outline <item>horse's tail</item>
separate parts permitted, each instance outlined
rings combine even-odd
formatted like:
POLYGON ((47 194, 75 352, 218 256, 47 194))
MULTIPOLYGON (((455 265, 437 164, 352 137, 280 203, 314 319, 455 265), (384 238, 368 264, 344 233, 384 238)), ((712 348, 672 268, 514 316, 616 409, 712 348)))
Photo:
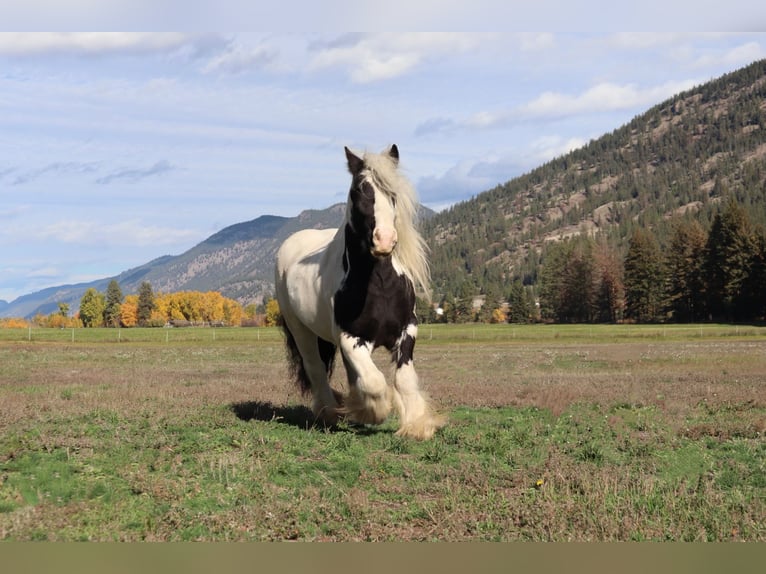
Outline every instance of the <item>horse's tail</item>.
POLYGON ((288 364, 288 370, 290 377, 297 385, 304 396, 310 393, 311 389, 311 382, 305 369, 302 356, 298 348, 294 337, 283 319, 281 323, 282 328, 285 335, 288 364))

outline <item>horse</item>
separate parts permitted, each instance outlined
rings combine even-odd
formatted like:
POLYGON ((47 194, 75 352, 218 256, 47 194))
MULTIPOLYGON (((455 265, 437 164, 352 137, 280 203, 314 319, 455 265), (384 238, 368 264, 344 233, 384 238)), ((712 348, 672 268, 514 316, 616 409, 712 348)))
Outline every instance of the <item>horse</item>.
POLYGON ((291 374, 303 394, 311 396, 313 412, 317 420, 331 426, 344 418, 354 423, 376 425, 385 421, 394 406, 399 416, 398 435, 423 440, 430 439, 445 423, 422 390, 413 363, 413 355, 418 328, 415 310, 417 289, 428 294, 430 279, 426 244, 416 227, 418 202, 413 187, 398 169, 399 151, 395 144, 379 154, 367 153, 359 155, 344 147, 351 180, 344 221, 338 229, 309 229, 296 232, 285 240, 277 252, 275 271, 276 298, 280 309, 291 374), (346 371, 349 391, 347 397, 330 387, 330 380, 338 348, 346 371), (373 361, 372 352, 380 346, 389 351, 395 368, 391 386, 373 361))

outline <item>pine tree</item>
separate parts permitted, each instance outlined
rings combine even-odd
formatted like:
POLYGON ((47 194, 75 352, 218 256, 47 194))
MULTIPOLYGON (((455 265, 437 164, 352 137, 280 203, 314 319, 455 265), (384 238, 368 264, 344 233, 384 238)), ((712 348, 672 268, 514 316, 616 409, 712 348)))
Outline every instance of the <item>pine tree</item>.
POLYGON ((573 245, 564 269, 563 285, 564 289, 561 300, 560 316, 562 321, 584 323, 593 322, 596 298, 596 282, 594 274, 593 253, 593 242, 582 235, 573 241, 573 245))
POLYGON ((673 320, 680 322, 693 322, 705 319, 706 315, 705 286, 705 248, 707 240, 707 234, 697 220, 680 219, 675 222, 666 261, 668 273, 668 292, 670 309, 673 314, 673 320))
POLYGON ((664 268, 659 246, 653 234, 641 228, 636 228, 633 233, 624 265, 624 278, 626 302, 626 316, 640 323, 653 322, 661 319, 665 299, 664 268))
POLYGON ((751 271, 745 286, 745 291, 750 307, 749 319, 762 320, 766 319, 766 235, 762 228, 756 235, 756 242, 757 246, 751 266, 751 271))
POLYGON ((524 288, 520 281, 515 281, 511 286, 507 299, 508 301, 509 309, 507 317, 507 321, 511 323, 528 323, 530 319, 531 311, 530 303, 524 288))
POLYGON ((106 327, 118 327, 120 324, 120 316, 121 306, 123 299, 123 294, 117 281, 113 279, 108 285, 106 295, 106 301, 103 316, 103 322, 106 327))
POLYGON ((596 295, 597 319, 603 322, 616 322, 622 319, 625 305, 625 293, 622 263, 616 251, 608 246, 605 241, 601 241, 595 246, 594 253, 595 278, 598 284, 596 295))
POLYGON ((708 303, 711 315, 716 320, 737 320, 747 318, 749 313, 747 307, 749 302, 745 288, 758 250, 755 236, 752 231, 749 219, 745 211, 731 196, 714 218, 709 234, 707 244, 706 272, 708 281, 708 303))
POLYGON ((574 239, 560 242, 549 247, 545 257, 541 277, 541 311, 544 318, 552 318, 560 322, 590 322, 594 319, 596 295, 596 282, 594 277, 593 250, 593 241, 581 236, 574 239))
POLYGON ((138 304, 137 317, 139 326, 148 326, 150 322, 153 310, 155 309, 155 299, 150 282, 145 281, 141 283, 139 290, 138 304))
POLYGON ((570 246, 568 242, 556 242, 548 246, 543 255, 542 264, 542 269, 540 273, 540 308, 542 319, 548 319, 561 320, 562 301, 565 295, 565 291, 563 279, 564 271, 570 252, 570 246))

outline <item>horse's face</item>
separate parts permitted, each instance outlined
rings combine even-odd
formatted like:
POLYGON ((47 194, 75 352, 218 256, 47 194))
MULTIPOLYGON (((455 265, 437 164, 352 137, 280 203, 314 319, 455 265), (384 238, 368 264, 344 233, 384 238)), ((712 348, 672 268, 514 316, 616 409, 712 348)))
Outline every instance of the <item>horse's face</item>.
MULTIPOLYGON (((366 170, 362 159, 353 154, 350 150, 346 149, 349 168, 353 176, 351 188, 349 194, 349 222, 355 233, 364 243, 366 247, 373 256, 380 258, 390 256, 397 243, 395 199, 388 194, 377 188, 372 178, 366 170)), ((399 157, 395 145, 389 153, 393 161, 399 157)))

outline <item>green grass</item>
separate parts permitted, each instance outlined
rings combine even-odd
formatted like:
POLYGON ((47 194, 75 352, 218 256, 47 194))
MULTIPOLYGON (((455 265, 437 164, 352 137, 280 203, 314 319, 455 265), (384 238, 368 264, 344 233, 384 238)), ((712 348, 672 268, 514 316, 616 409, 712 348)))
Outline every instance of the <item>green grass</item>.
POLYGON ((0 342, 12 341, 75 343, 136 343, 140 342, 159 343, 169 343, 228 342, 265 342, 281 340, 281 333, 279 328, 121 328, 86 328, 64 329, 32 327, 23 329, 0 329, 0 342))
POLYGON ((156 420, 99 411, 74 420, 50 422, 71 438, 88 437, 97 447, 82 449, 41 443, 34 430, 3 439, 3 452, 14 454, 1 465, 4 478, 0 503, 0 531, 9 539, 112 540, 439 539, 523 540, 580 539, 764 540, 764 446, 762 440, 725 443, 677 438, 657 419, 651 440, 631 438, 611 430, 599 409, 576 409, 557 418, 535 409, 456 409, 449 428, 431 442, 416 443, 397 438, 388 427, 372 434, 344 428, 335 432, 313 429, 308 431, 278 422, 240 421, 225 409, 210 408, 194 421, 156 420), (651 449, 641 449, 632 442, 651 441, 651 449))
POLYGON ((697 334, 618 337, 612 327, 594 328, 584 344, 573 335, 542 338, 536 325, 529 327, 523 343, 501 340, 502 331, 493 326, 479 329, 436 326, 430 340, 427 326, 420 329, 419 370, 450 422, 432 441, 418 442, 395 436, 395 418, 376 428, 341 425, 336 429, 318 428, 299 397, 286 385, 280 335, 253 337, 254 330, 232 329, 219 339, 103 341, 7 341, 0 344, 0 540, 240 540, 487 540, 718 540, 766 541, 766 403, 762 384, 764 335, 733 333, 721 325, 709 337, 728 341, 697 346, 697 334), (461 372, 458 383, 448 376, 461 372))
MULTIPOLYGON (((766 326, 752 325, 705 324, 629 325, 546 325, 542 324, 522 325, 496 324, 425 324, 420 326, 419 338, 422 344, 472 341, 519 342, 529 341, 533 342, 550 340, 566 342, 605 342, 617 340, 689 340, 711 338, 745 338, 766 336, 766 326)), ((118 329, 96 328, 59 329, 34 327, 30 329, 0 329, 0 341, 19 341, 93 343, 129 343, 146 342, 155 343, 244 342, 272 342, 281 340, 281 333, 279 328, 122 328, 118 329)))

